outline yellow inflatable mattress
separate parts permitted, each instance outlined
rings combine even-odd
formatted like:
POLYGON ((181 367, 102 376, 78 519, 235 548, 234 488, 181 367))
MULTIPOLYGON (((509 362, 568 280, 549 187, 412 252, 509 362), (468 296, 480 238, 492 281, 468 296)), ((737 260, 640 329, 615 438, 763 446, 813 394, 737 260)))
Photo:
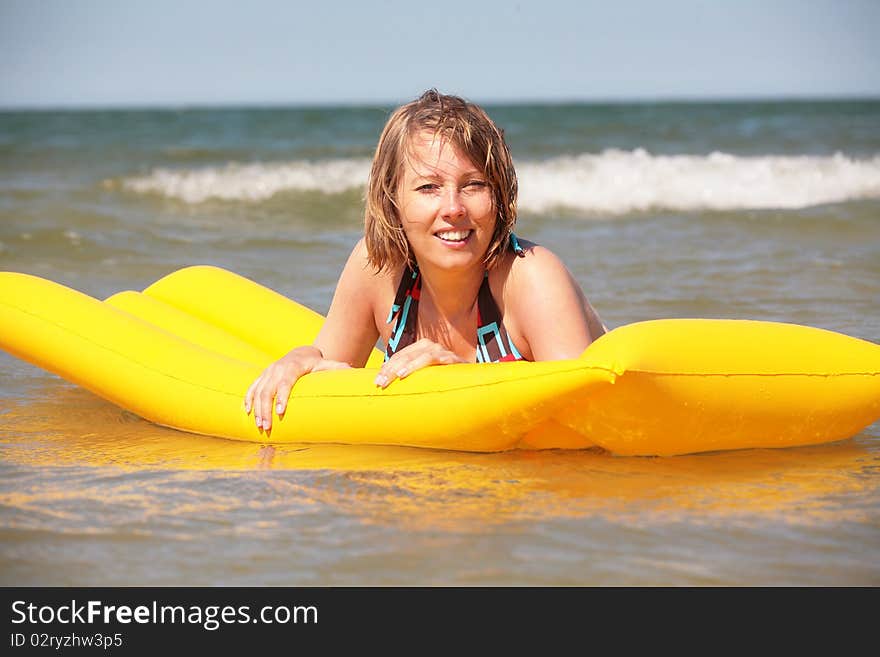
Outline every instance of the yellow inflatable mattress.
POLYGON ((880 418, 880 345, 838 333, 800 325, 742 320, 681 319, 640 322, 619 327, 593 343, 579 358, 565 361, 451 365, 422 369, 382 390, 372 383, 382 356, 377 349, 365 368, 309 374, 295 383, 286 416, 274 419, 270 434, 262 433, 242 410, 244 392, 265 366, 297 345, 311 342, 324 320, 320 314, 237 274, 212 266, 193 266, 171 273, 140 292, 124 291, 102 301, 48 280, 18 272, 0 272, 0 348, 66 379, 150 421, 187 432, 262 443, 307 443, 384 444, 473 451, 600 447, 618 455, 667 455, 731 449, 785 447, 848 439, 880 418))

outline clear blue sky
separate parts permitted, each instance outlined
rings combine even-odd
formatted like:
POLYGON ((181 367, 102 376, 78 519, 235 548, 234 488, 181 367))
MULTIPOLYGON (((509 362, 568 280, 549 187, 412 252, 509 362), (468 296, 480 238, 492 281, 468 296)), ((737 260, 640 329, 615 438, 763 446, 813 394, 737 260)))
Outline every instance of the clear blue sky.
POLYGON ((157 0, 0 0, 0 107, 352 103, 406 101, 430 86, 482 102, 512 100, 591 100, 880 95, 880 0, 538 0, 441 1, 435 2, 299 0, 179 1, 157 0))

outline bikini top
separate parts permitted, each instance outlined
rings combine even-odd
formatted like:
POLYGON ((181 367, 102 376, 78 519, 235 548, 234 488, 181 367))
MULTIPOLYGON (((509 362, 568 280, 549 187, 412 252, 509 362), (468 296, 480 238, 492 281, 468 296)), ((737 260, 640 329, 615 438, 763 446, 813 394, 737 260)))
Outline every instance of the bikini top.
MULTIPOLYGON (((501 314, 490 290, 487 271, 478 292, 477 341, 476 359, 478 363, 524 360, 510 338, 502 321, 501 314)), ((421 287, 421 276, 417 266, 413 267, 407 266, 400 283, 386 323, 390 324, 396 318, 397 322, 385 349, 385 357, 386 361, 397 351, 415 342, 418 310, 421 287)), ((518 256, 522 254, 522 249, 512 235, 511 243, 518 256)))

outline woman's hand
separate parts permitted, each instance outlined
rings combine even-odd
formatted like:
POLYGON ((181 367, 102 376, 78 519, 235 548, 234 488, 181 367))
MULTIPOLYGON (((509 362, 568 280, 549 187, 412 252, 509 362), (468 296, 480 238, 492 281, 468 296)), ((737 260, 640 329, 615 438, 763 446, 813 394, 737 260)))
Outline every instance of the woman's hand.
POLYGON ((268 367, 264 371, 250 386, 245 396, 244 407, 247 414, 253 409, 257 428, 266 431, 271 429, 272 423, 273 401, 275 404, 275 411, 279 418, 284 415, 291 390, 296 381, 305 374, 312 372, 335 369, 345 369, 351 366, 347 363, 324 359, 320 350, 310 346, 303 346, 295 349, 268 367))
POLYGON ((393 354, 381 367, 375 379, 375 384, 384 389, 396 378, 403 379, 414 371, 430 365, 441 364, 466 363, 467 361, 448 349, 426 338, 423 338, 393 354))

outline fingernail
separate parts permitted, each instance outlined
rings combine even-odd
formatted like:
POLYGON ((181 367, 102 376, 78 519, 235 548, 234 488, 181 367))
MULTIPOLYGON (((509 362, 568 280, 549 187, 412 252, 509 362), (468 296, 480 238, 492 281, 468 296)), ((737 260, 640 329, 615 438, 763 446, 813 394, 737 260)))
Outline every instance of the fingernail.
POLYGON ((388 381, 387 377, 381 374, 376 376, 375 383, 378 386, 384 387, 387 385, 388 381))
POLYGON ((255 418, 255 423, 258 428, 260 428, 262 425, 262 421, 260 417, 258 416, 256 417, 255 418))
POLYGON ((250 407, 248 403, 246 401, 244 404, 244 409, 246 413, 249 413, 250 411, 250 407))
POLYGON ((280 415, 281 414, 283 413, 284 409, 284 408, 283 404, 280 404, 280 403, 276 405, 276 413, 280 415))
POLYGON ((269 429, 271 425, 269 420, 267 419, 268 420, 264 420, 262 426, 264 430, 268 430, 269 429))
POLYGON ((404 368, 399 369, 397 372, 398 377, 400 378, 404 378, 409 373, 408 369, 404 367, 404 368))

